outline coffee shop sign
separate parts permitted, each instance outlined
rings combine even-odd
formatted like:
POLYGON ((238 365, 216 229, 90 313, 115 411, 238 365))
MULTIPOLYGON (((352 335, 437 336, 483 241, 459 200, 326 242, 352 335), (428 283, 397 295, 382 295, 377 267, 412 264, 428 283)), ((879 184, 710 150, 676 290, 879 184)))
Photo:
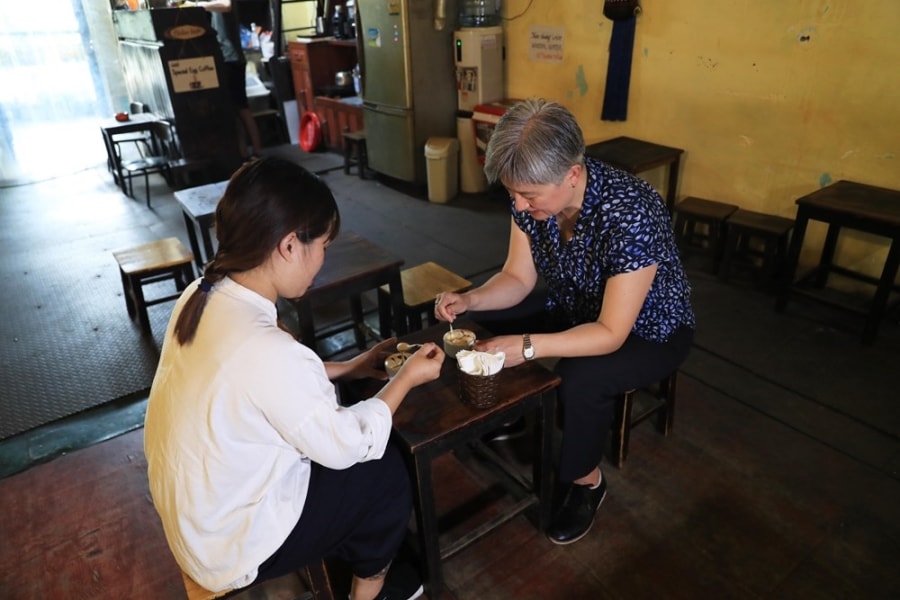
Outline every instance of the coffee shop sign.
POLYGON ((534 62, 545 62, 558 63, 563 61, 564 28, 560 27, 533 25, 531 28, 529 38, 529 59, 534 62))
POLYGON ((172 88, 175 93, 192 92, 218 88, 219 84, 214 57, 207 56, 197 58, 174 60, 168 63, 172 88))

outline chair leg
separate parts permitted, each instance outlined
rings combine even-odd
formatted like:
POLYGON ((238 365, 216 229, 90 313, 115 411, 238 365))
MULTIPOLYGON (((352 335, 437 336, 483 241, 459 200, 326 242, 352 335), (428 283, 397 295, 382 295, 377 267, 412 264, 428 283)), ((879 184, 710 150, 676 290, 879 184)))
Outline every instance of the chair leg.
POLYGON ((663 407, 657 411, 657 419, 656 428, 662 435, 667 435, 672 431, 674 423, 675 403, 677 388, 677 382, 678 372, 677 370, 668 377, 660 382, 659 387, 659 397, 664 403, 663 407))
POLYGON ((344 141, 344 173, 349 175, 350 171, 351 156, 352 152, 352 148, 353 144, 350 140, 345 138, 344 141))
POLYGON ((129 317, 133 320, 136 315, 135 300, 134 302, 133 292, 131 288, 131 280, 120 268, 120 276, 122 284, 126 306, 129 317))
POLYGON ((129 278, 129 284, 134 296, 133 300, 135 304, 138 322, 144 335, 149 337, 152 335, 150 323, 145 299, 140 278, 135 275, 129 278))
POLYGON ((631 390, 623 394, 617 402, 615 410, 614 421, 614 425, 612 429, 612 449, 611 462, 618 468, 623 468, 626 457, 627 457, 635 390, 631 390))
POLYGON ((315 600, 335 600, 327 567, 324 560, 307 565, 304 568, 306 579, 315 600))
POLYGON ((176 275, 175 280, 176 290, 180 292, 184 290, 194 277, 193 262, 182 267, 176 275))

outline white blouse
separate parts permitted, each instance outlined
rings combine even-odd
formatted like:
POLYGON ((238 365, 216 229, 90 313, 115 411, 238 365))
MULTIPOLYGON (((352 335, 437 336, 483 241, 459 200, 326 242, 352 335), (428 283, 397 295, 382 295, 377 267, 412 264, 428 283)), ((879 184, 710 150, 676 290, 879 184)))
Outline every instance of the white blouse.
POLYGON ((197 583, 214 592, 246 586, 256 578, 258 566, 278 549, 297 523, 303 508, 310 479, 310 460, 336 470, 383 456, 392 423, 389 407, 376 397, 348 407, 339 407, 334 387, 319 356, 277 327, 276 308, 269 300, 225 277, 211 291, 194 340, 181 347, 174 338, 174 325, 183 305, 199 283, 192 283, 176 304, 166 333, 159 364, 152 386, 145 420, 144 441, 151 494, 176 561, 197 583))

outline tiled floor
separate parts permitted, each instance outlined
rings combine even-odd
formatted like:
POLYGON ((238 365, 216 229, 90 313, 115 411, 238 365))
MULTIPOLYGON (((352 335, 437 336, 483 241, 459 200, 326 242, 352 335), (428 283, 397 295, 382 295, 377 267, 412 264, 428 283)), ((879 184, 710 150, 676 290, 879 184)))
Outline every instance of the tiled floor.
MULTIPOLYGON (((683 369, 673 435, 663 439, 648 426, 636 428, 625 469, 605 468, 611 491, 588 538, 568 547, 550 545, 523 516, 446 562, 447 597, 479 599, 536 598, 892 598, 900 596, 900 405, 894 376, 900 361, 900 326, 895 312, 872 347, 859 345, 860 319, 803 301, 792 302, 784 315, 773 312, 773 297, 738 278, 724 285, 709 275, 701 258, 688 261, 699 324, 695 346, 683 369)), ((4 598, 72 597, 84 591, 94 598, 176 597, 179 583, 151 508, 145 501, 146 486, 139 430, 0 480, 0 502, 6 512, 0 528, 0 589, 4 598)), ((427 203, 419 189, 412 196, 378 181, 362 181, 337 169, 322 176, 336 191, 347 226, 406 258, 408 266, 433 259, 472 279, 483 280, 504 258, 508 221, 502 199, 466 197, 444 206, 427 203)), ((185 235, 171 195, 159 186, 151 214, 137 200, 129 210, 142 211, 134 236, 185 235)), ((466 502, 470 492, 450 465, 443 466, 437 481, 439 498, 447 511, 466 502)), ((529 461, 526 445, 517 440, 500 448, 524 465, 529 461)), ((49 432, 26 448, 35 454, 59 436, 49 432)), ((110 193, 104 170, 94 181, 98 193, 110 193)), ((101 431, 111 420, 101 415, 95 422, 101 431)), ((4 371, 4 385, 15 376, 4 371)), ((0 459, 10 449, 0 444, 0 459)))

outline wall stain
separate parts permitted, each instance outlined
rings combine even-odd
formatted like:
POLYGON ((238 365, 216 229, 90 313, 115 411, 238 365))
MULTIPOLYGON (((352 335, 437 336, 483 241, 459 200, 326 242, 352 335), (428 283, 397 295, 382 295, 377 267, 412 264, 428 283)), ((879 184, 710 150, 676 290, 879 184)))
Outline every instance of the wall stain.
POLYGON ((705 58, 701 56, 698 56, 698 66, 705 67, 709 69, 714 69, 718 66, 718 62, 711 58, 705 58))
POLYGON ((811 41, 813 32, 815 31, 814 27, 807 27, 801 30, 798 36, 798 40, 802 43, 806 43, 811 41))
POLYGON ((819 179, 819 184, 821 188, 823 188, 831 184, 832 180, 831 176, 827 173, 823 173, 819 179))
POLYGON ((644 57, 648 57, 649 53, 649 49, 645 47, 643 50, 643 53, 644 57))
POLYGON ((588 86, 584 70, 583 65, 579 65, 576 73, 575 82, 578 89, 579 93, 582 97, 586 95, 588 91, 588 86))

